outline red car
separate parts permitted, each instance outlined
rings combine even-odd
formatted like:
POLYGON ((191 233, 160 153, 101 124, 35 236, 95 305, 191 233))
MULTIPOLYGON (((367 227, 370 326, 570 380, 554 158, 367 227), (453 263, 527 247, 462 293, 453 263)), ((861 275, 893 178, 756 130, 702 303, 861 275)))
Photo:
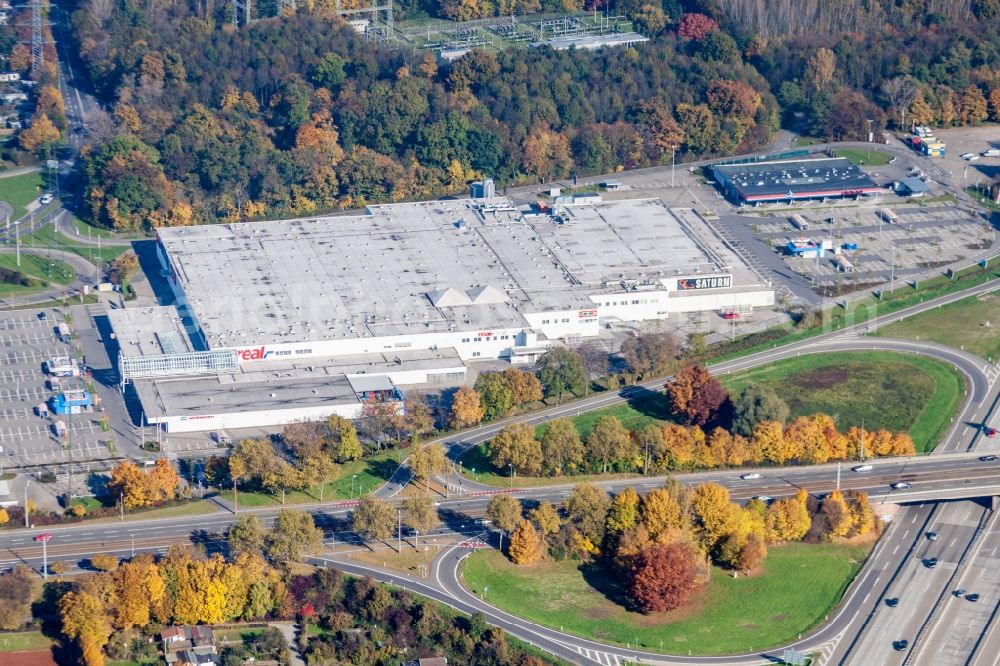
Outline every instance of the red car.
POLYGON ((737 312, 723 312, 721 316, 725 320, 739 320, 741 317, 741 313, 737 312))
POLYGON ((995 428, 984 426, 984 433, 986 437, 993 438, 997 436, 997 431, 995 428))

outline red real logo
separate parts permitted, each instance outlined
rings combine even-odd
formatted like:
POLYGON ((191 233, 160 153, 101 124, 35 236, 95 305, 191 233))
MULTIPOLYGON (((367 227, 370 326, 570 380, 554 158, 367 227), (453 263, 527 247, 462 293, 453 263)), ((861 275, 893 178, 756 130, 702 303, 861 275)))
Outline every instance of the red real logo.
POLYGON ((262 360, 267 358, 272 352, 266 351, 264 345, 256 348, 239 350, 237 352, 239 359, 245 361, 262 360))

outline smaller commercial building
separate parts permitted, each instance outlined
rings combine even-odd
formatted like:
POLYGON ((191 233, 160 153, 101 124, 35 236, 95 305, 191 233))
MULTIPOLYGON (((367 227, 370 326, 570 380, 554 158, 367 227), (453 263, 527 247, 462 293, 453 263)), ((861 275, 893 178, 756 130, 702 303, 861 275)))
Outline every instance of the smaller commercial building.
POLYGON ((819 158, 819 159, 785 160, 739 164, 714 165, 707 168, 728 200, 740 205, 783 202, 799 200, 853 197, 877 193, 884 191, 868 175, 846 158, 819 158))
POLYGON ((53 399, 53 411, 57 414, 62 415, 77 414, 92 411, 94 404, 94 398, 89 392, 83 389, 74 389, 62 392, 53 399))
MULTIPOLYGON (((900 196, 915 197, 921 197, 929 191, 929 185, 918 177, 907 177, 896 183, 895 190, 900 196)), ((885 216, 888 221, 896 221, 885 216)), ((891 216, 895 219, 895 214, 891 216)))
POLYGON ((828 246, 828 242, 819 242, 809 239, 796 239, 788 242, 784 249, 786 254, 794 257, 803 258, 820 258, 825 257, 828 246))

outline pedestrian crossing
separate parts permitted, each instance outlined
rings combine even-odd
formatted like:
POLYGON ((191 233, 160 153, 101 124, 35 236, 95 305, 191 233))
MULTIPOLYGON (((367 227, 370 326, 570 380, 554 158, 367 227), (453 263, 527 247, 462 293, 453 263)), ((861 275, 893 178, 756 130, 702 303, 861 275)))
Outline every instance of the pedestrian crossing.
POLYGON ((611 653, 594 650, 577 646, 573 648, 586 659, 591 662, 608 666, 622 666, 628 662, 626 657, 611 653))

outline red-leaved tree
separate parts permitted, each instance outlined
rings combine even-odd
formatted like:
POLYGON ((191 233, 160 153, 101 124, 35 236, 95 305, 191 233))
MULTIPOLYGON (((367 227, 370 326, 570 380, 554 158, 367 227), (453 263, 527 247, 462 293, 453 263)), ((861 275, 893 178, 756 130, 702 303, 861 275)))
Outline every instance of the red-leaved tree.
POLYGON ((685 605, 697 584, 697 575, 696 554, 688 544, 655 545, 648 547, 641 552, 632 565, 630 585, 629 589, 631 597, 637 606, 645 613, 669 611, 685 605))
POLYGON ((686 13, 682 17, 679 23, 677 32, 680 37, 687 39, 691 39, 699 42, 703 40, 708 33, 718 29, 718 23, 710 17, 699 13, 686 13))
POLYGON ((685 367, 676 373, 673 379, 665 385, 670 404, 675 414, 689 424, 703 426, 710 423, 717 423, 723 420, 730 407, 730 399, 727 391, 717 379, 710 374, 704 366, 694 365, 685 367))

